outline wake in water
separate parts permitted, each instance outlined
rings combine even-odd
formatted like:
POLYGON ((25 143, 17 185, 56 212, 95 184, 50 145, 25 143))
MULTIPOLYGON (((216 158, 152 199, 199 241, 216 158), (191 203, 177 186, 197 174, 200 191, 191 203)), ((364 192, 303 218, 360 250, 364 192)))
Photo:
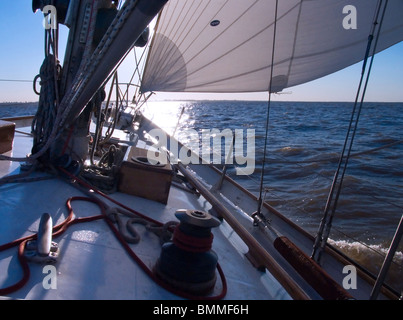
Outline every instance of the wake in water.
MULTIPOLYGON (((364 106, 353 151, 354 156, 350 161, 333 225, 330 243, 350 257, 363 265, 371 272, 376 275, 379 271, 403 210, 403 169, 401 161, 403 147, 401 125, 403 121, 403 103, 368 103, 364 106)), ((271 119, 268 139, 269 143, 266 168, 264 176, 265 200, 273 207, 313 235, 315 235, 319 225, 345 136, 351 112, 351 103, 339 103, 274 102, 271 108, 271 119)), ((228 168, 228 174, 239 183, 252 192, 258 193, 263 157, 263 146, 265 135, 264 127, 267 102, 245 101, 167 101, 150 103, 144 109, 147 116, 171 134, 175 131, 179 134, 182 129, 193 129, 200 132, 204 129, 255 129, 256 167, 254 173, 248 176, 237 176, 234 167, 228 168)), ((401 243, 394 258, 391 275, 387 282, 400 292, 403 288, 403 243, 401 243)), ((22 115, 35 114, 37 104, 0 104, 0 117, 9 117, 22 115)))
MULTIPOLYGON (((335 241, 329 238, 328 243, 338 249, 361 265, 366 267, 368 271, 375 275, 378 275, 387 253, 388 249, 379 245, 369 245, 359 242, 350 242, 343 240, 335 241)), ((386 279, 385 282, 393 287, 397 285, 401 288, 403 268, 403 252, 398 250, 395 254, 389 270, 390 270, 386 279)))

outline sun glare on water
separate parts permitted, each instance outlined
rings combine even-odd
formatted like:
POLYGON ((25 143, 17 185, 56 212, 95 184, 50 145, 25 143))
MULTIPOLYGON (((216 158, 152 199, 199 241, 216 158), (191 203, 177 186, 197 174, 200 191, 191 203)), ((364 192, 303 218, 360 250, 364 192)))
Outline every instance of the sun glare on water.
POLYGON ((180 124, 186 123, 189 119, 185 111, 182 115, 182 111, 189 105, 183 101, 155 101, 153 102, 148 102, 143 111, 144 115, 151 120, 169 134, 172 135, 174 132, 176 127, 180 124))

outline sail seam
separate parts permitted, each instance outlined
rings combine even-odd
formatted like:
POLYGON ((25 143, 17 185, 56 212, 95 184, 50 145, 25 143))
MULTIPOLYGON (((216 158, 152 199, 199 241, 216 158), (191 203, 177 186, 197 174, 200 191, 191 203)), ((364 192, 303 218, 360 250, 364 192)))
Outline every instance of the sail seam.
MULTIPOLYGON (((183 33, 183 30, 188 29, 186 34, 181 41, 178 45, 177 44, 178 49, 185 40, 193 29, 197 22, 210 4, 211 0, 209 0, 209 1, 202 10, 201 14, 196 16, 198 16, 198 17, 192 27, 188 28, 187 27, 191 21, 191 19, 187 22, 186 27, 182 28, 182 32, 180 34, 178 38, 178 40, 183 33)), ((176 59, 173 63, 169 63, 173 57, 173 54, 172 49, 170 53, 169 51, 169 56, 164 59, 165 61, 164 65, 160 68, 159 73, 159 75, 164 74, 165 70, 167 67, 169 68, 177 63, 178 59, 176 59)), ((194 16, 198 10, 201 5, 202 2, 199 2, 199 5, 194 9, 190 15, 190 16, 194 16)), ((196 40, 193 40, 182 54, 183 55, 187 50, 194 42, 196 40)), ((189 14, 191 7, 190 7, 188 11, 182 20, 184 21, 185 19, 189 14)), ((168 51, 169 46, 166 46, 164 54, 168 51)), ((176 33, 175 33, 173 38, 175 38, 176 33)), ((203 32, 204 28, 199 34, 203 32)), ((178 18, 179 19, 181 15, 179 15, 178 18)), ((229 0, 227 0, 228 3, 229 0)), ((179 31, 179 26, 178 29, 179 31)))
MULTIPOLYGON (((274 21, 251 37, 236 46, 231 48, 231 49, 215 59, 197 69, 191 72, 186 76, 188 77, 203 69, 213 63, 221 59, 236 49, 244 45, 274 25, 274 21)), ((245 11, 230 25, 207 45, 201 50, 197 54, 187 61, 188 63, 194 59, 200 54, 215 41, 237 21, 247 13, 258 1, 256 1, 245 11)), ((206 83, 203 85, 207 85, 216 83, 230 79, 236 78, 237 77, 241 77, 245 75, 254 73, 271 67, 271 65, 269 65, 247 72, 235 76, 233 75, 206 83)), ((278 20, 280 20, 286 16, 300 4, 297 4, 284 13, 278 20)), ((190 89, 194 87, 197 87, 201 84, 196 85, 187 87, 186 89, 190 89)), ((281 61, 275 64, 283 63, 289 59, 283 60, 285 61, 281 61)), ((177 79, 178 83, 184 79, 177 79)), ((258 91, 262 91, 263 87, 261 90, 255 90, 258 91)))

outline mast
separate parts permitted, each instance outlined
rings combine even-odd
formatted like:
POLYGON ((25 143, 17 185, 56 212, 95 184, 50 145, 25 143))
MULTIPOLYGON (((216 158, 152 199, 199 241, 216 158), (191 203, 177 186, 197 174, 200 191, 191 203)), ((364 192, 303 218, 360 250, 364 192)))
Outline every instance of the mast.
MULTIPOLYGON (((50 147, 51 154, 45 157, 46 161, 57 161, 66 152, 74 159, 80 162, 84 161, 88 150, 89 138, 89 120, 93 108, 99 108, 105 96, 102 89, 124 58, 136 44, 137 39, 141 38, 140 45, 144 42, 142 36, 150 22, 165 4, 168 0, 126 0, 121 9, 117 10, 119 1, 111 0, 70 0, 66 20, 70 30, 65 62, 60 83, 60 90, 63 94, 58 104, 56 119, 52 125, 52 129, 41 146, 35 149, 36 157, 43 156, 50 147)), ((35 0, 35 9, 42 9, 53 2, 49 0, 42 0, 39 7, 35 0)), ((56 1, 56 5, 60 2, 56 1)))

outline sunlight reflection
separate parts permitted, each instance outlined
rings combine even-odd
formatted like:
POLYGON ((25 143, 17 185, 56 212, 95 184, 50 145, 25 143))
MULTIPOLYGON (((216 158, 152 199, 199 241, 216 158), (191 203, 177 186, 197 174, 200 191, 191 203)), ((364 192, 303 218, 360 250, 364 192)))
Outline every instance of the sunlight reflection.
POLYGON ((181 115, 183 108, 191 108, 192 105, 187 102, 183 101, 155 101, 151 102, 148 102, 143 112, 145 116, 151 120, 169 134, 172 134, 177 126, 179 121, 180 126, 187 123, 189 119, 189 115, 186 111, 181 115))

